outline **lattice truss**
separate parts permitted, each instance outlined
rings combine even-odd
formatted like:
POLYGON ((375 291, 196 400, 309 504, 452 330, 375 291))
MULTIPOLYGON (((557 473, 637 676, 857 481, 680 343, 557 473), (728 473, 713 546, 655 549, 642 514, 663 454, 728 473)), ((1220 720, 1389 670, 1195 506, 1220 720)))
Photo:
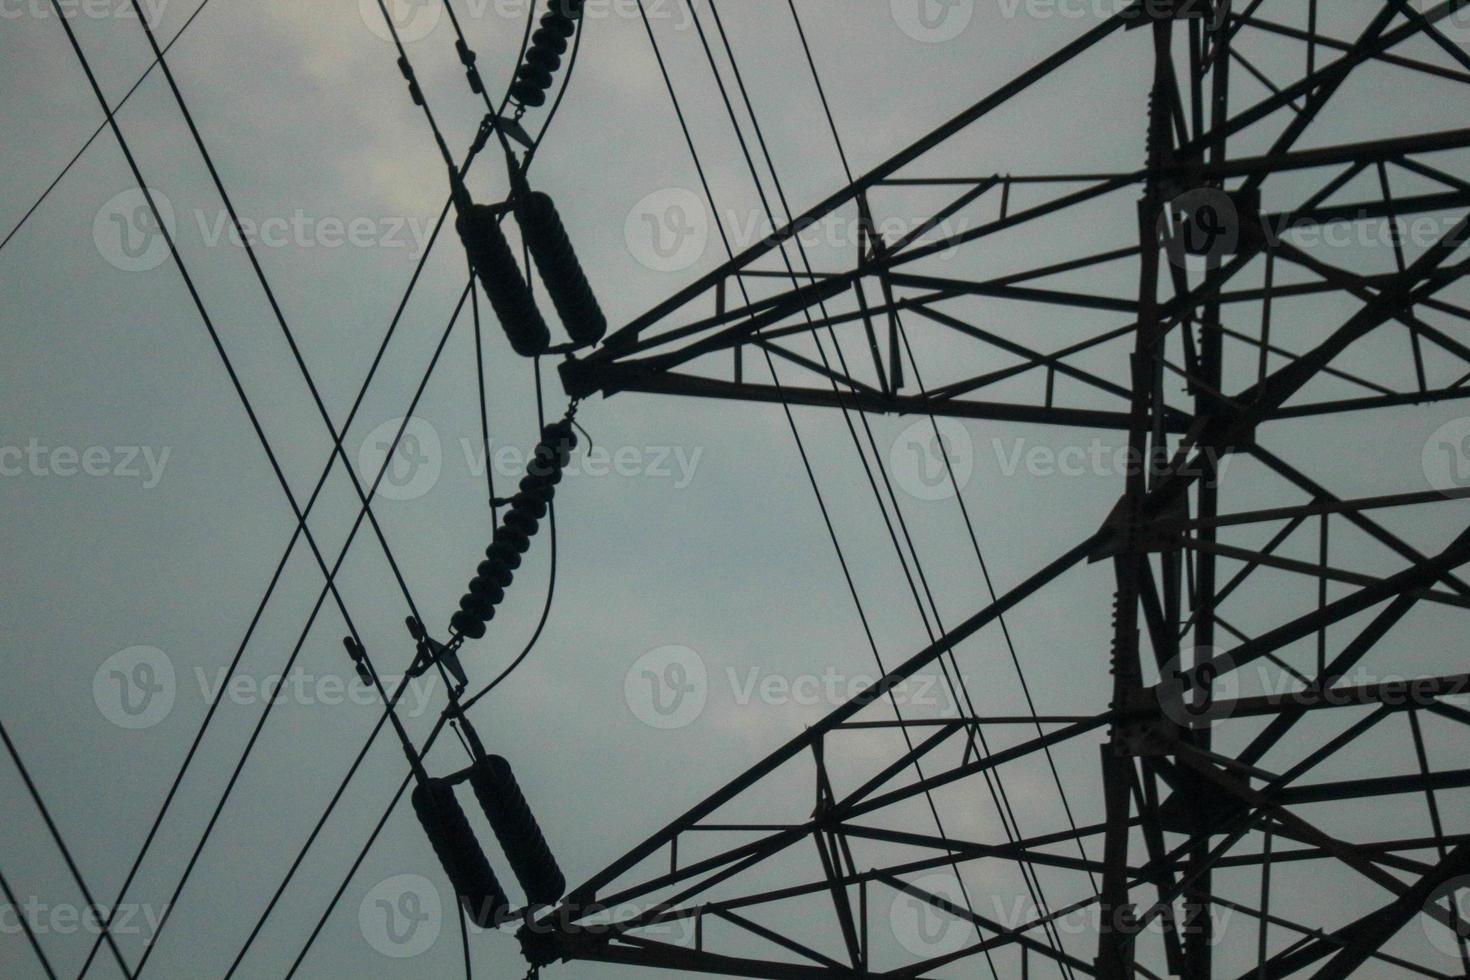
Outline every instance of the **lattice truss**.
MULTIPOLYGON (((1026 580, 893 669, 886 681, 832 713, 583 885, 522 935, 533 959, 581 958, 757 977, 896 976, 1461 976, 1470 968, 1460 896, 1470 873, 1470 827, 1465 824, 1465 620, 1470 537, 1461 490, 1406 474, 1374 497, 1342 493, 1311 452, 1320 436, 1371 446, 1402 438, 1388 409, 1465 398, 1470 371, 1464 230, 1470 206, 1470 13, 1462 2, 1322 4, 1291 0, 1155 6, 1153 20, 1128 7, 910 147, 633 322, 562 372, 572 393, 656 392, 912 415, 1042 423, 1112 433, 1153 464, 1128 474, 1107 524, 1063 555, 1029 558, 1026 580), (890 700, 887 687, 924 669, 971 674, 962 644, 1066 575, 1113 573, 1113 635, 1051 657, 1108 658, 1114 689, 1091 692, 1092 709, 1067 716, 925 717, 890 700), (1067 781, 1068 825, 1057 793, 1008 798, 998 780, 1080 746, 1089 775, 1067 781), (1136 98, 1108 109, 1075 94, 1122 50, 1140 70, 1136 98), (1075 132, 1068 155, 1014 165, 1027 127, 1075 132), (1097 130, 1137 134, 1137 160, 1122 167, 1082 137, 1097 130), (862 230, 846 247, 803 240, 800 233, 838 219, 862 230), (990 900, 999 893, 1031 896, 1024 908, 990 900), (998 156, 1013 173, 973 175, 998 156)), ((1462 447, 1428 446, 1424 469, 1462 447)), ((1447 456, 1450 485, 1468 476, 1447 456)))

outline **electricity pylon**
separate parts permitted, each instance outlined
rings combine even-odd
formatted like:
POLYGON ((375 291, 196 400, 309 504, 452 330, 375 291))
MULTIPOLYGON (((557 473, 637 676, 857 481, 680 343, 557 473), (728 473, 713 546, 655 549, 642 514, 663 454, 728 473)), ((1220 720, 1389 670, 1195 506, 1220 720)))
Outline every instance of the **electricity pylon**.
POLYGON ((572 396, 637 392, 827 407, 851 411, 1048 424, 1117 435, 1131 460, 1108 520, 932 643, 529 921, 520 934, 533 964, 575 959, 753 977, 1055 975, 1216 977, 1458 975, 1470 969, 1456 888, 1470 879, 1470 835, 1454 792, 1470 786, 1470 768, 1433 768, 1421 727, 1470 724, 1470 712, 1446 699, 1468 689, 1462 646, 1408 656, 1403 632, 1469 606, 1470 525, 1463 520, 1470 428, 1431 438, 1422 481, 1374 498, 1340 495, 1291 455, 1319 426, 1384 440, 1386 410, 1470 396, 1465 234, 1470 202, 1467 0, 1359 3, 1154 1, 1130 5, 905 149, 562 367, 572 396), (890 690, 1079 567, 1106 561, 1115 579, 1111 634, 1066 657, 1108 658, 1113 687, 1087 715, 1039 718, 1026 737, 995 739, 1004 717, 906 718, 891 709, 890 690), (1140 167, 1100 172, 954 176, 957 145, 983 159, 984 125, 1035 98, 1034 126, 1053 127, 1066 108, 1042 97, 1086 85, 1095 57, 1115 45, 1152 70, 1118 118, 1141 121, 1140 167), (975 808, 1004 772, 1081 741, 1100 758, 1092 779, 1068 778, 1076 829, 1037 835, 1013 820, 1004 839, 970 840, 937 829, 944 813, 975 808), (965 928, 948 948, 885 942, 870 920, 900 895, 965 928), (981 870, 1006 867, 1051 898, 1022 921, 1002 921, 975 893, 981 870), (838 215, 862 230, 845 268, 813 270, 798 262, 801 231, 838 215), (1428 831, 1409 838, 1333 818, 1367 805, 1413 816, 1428 831), (901 235, 884 234, 886 200, 943 200, 901 235), (1417 918, 1436 965, 1392 942, 1417 918), (1223 940, 1215 925, 1222 911, 1261 925, 1223 940), (933 874, 970 882, 959 896, 935 893, 933 874), (753 823, 739 805, 757 793, 770 819, 753 823), (1079 909, 1093 914, 1082 934, 1058 926, 1079 909), (1309 902, 1290 880, 1321 881, 1309 902), (754 362, 780 364, 779 384, 754 362), (789 800, 797 777, 813 790, 789 800), (1224 461, 1249 459, 1226 478, 1224 461))

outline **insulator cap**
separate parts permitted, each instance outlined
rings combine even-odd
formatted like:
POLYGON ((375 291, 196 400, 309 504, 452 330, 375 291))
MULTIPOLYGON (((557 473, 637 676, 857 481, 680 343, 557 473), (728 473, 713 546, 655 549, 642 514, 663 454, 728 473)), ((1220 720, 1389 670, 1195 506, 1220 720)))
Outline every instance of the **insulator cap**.
POLYGON ((523 513, 538 520, 545 516, 548 509, 547 503, 538 497, 524 492, 519 492, 511 499, 511 507, 513 511, 523 513))
POLYGON ((502 922, 509 908, 509 900, 494 873, 454 793, 453 786, 442 780, 430 779, 417 785, 411 795, 412 805, 468 917, 482 928, 494 928, 502 922))
POLYGON ((525 534, 528 538, 535 535, 540 523, 528 513, 511 508, 505 516, 504 525, 525 534))
POLYGON ((495 617, 495 608, 488 600, 474 593, 470 592, 463 595, 460 601, 461 610, 483 622, 487 622, 495 617))
POLYGON ((526 63, 546 71, 550 79, 550 73, 557 71, 561 64, 561 58, 559 53, 546 48, 532 46, 525 55, 526 63))
POLYGON ((542 28, 568 39, 574 35, 576 27, 574 19, 562 13, 552 10, 545 14, 540 21, 542 28))
POLYGON ((554 497, 556 488, 542 478, 534 476, 528 476, 519 481, 520 492, 548 504, 554 497))
POLYGON ((506 525, 503 525, 495 531, 495 540, 514 548, 518 553, 523 554, 529 550, 529 536, 524 533, 506 525))
POLYGON ((486 633, 486 623, 462 610, 457 610, 451 618, 451 627, 457 632, 470 639, 481 639, 486 633))
POLYGON ((511 570, 518 569, 521 564, 521 557, 513 548, 499 543, 492 543, 486 550, 487 560, 498 563, 511 570))
POLYGON ((492 605, 497 605, 504 600, 505 592, 503 587, 491 579, 477 576, 468 585, 470 592, 492 605))
POLYGON ((541 27, 532 34, 531 44, 533 48, 548 51, 561 56, 567 51, 568 43, 565 36, 553 31, 541 27))
POLYGON ((517 878, 526 894, 528 903, 545 905, 555 903, 565 893, 566 883, 543 834, 506 760, 492 755, 479 760, 471 767, 470 782, 517 878))
POLYGON ((516 81, 511 87, 510 91, 513 99, 522 105, 533 108, 543 105, 547 99, 546 91, 526 81, 516 81))
POLYGON ((551 72, 530 62, 521 64, 517 71, 517 76, 520 80, 535 86, 544 91, 550 88, 552 81, 551 72))

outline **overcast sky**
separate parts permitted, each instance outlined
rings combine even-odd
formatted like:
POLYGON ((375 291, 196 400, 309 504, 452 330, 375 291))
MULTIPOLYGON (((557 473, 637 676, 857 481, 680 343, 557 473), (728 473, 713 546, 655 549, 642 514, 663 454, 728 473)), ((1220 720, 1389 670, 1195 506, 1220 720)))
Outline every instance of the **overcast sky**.
MULTIPOLYGON (((0 603, 0 711, 97 900, 110 904, 235 654, 296 522, 177 270, 140 222, 141 196, 113 137, 105 132, 0 255, 4 355, 0 359, 0 541, 7 563, 0 603)), ((556 600, 535 654, 472 714, 487 748, 510 759, 570 882, 581 882, 833 708, 877 669, 786 420, 778 407, 623 394, 587 400, 578 415, 596 445, 559 489, 556 600), (703 673, 697 704, 673 719, 652 706, 647 678, 673 663, 703 673)), ((336 427, 344 422, 447 194, 444 170, 370 0, 323 3, 211 3, 168 57, 336 427)), ((571 89, 537 158, 532 183, 554 196, 614 330, 724 258, 636 6, 593 0, 571 89)), ((330 601, 315 619, 272 714, 150 960, 148 976, 223 976, 382 710, 361 691, 341 646, 344 621, 330 601)), ((1115 5, 959 0, 951 8, 885 0, 797 0, 853 171, 863 173, 1099 21, 1115 5)), ((491 535, 484 469, 509 490, 538 431, 533 374, 486 314, 489 461, 481 444, 473 335, 467 315, 454 328, 374 510, 416 604, 440 633, 491 535)), ((333 445, 161 75, 154 73, 118 116, 298 503, 306 503, 333 445)), ((970 421, 953 429, 961 487, 998 591, 1008 589, 1099 527, 1118 497, 1120 433, 970 421)), ((1120 34, 912 170, 932 176, 1130 171, 1141 165, 1151 53, 1143 31, 1120 34)), ((405 804, 351 882, 298 975, 328 978, 456 975, 461 953, 447 881, 405 804), (430 916, 410 941, 385 926, 382 902, 430 916)), ((136 884, 121 948, 136 962, 310 614, 323 582, 309 550, 298 543, 136 884)), ((103 118, 49 2, 1 0, 0 227, 7 234, 103 118)), ((742 0, 720 8, 789 203, 800 212, 846 182, 784 0, 742 0)), ((794 414, 879 651, 890 667, 928 641, 842 416, 815 408, 794 414)), ((1274 426, 1271 446, 1341 497, 1424 490, 1441 478, 1432 446, 1470 434, 1461 406, 1451 401, 1361 418, 1274 426)), ((1106 707, 1110 570, 1106 563, 1076 569, 1008 619, 1039 712, 1094 714, 1106 707)), ((407 769, 386 730, 236 976, 282 977, 407 769)), ((887 467, 946 626, 989 601, 953 492, 934 486, 910 419, 873 419, 878 464, 887 467)), ((452 234, 438 244, 343 446, 365 483, 423 376, 465 283, 464 253, 452 234)), ((760 203, 682 0, 646 0, 726 227, 748 245, 763 231, 760 203)), ((0 871, 32 911, 57 972, 75 976, 93 937, 66 917, 82 900, 9 762, 0 765, 0 871)), ((1462 92, 1376 68, 1349 83, 1301 147, 1467 126, 1462 92)), ((1133 221, 1131 189, 1071 216, 936 260, 948 275, 984 277, 1125 244, 1133 221)), ((412 656, 402 595, 370 527, 363 527, 337 579, 349 612, 381 672, 397 676, 412 656)), ((438 2, 395 8, 424 90, 456 155, 464 151, 484 108, 467 88, 438 2)), ((69 4, 71 24, 113 104, 148 66, 151 52, 127 0, 69 4)), ((490 681, 526 643, 546 598, 549 541, 543 531, 486 638, 465 648, 472 684, 490 681)), ((1371 676, 1463 671, 1463 631, 1445 605, 1407 618, 1371 676)), ((1124 322, 1118 314, 978 303, 968 311, 998 333, 1052 350, 1124 322)), ((454 0, 491 91, 504 89, 520 42, 526 0, 454 0)), ((1025 710, 1002 635, 990 628, 958 647, 960 669, 980 713, 1025 710)), ((1329 926, 1376 907, 1382 895, 1328 872, 1278 882, 1280 906, 1318 904, 1329 926)), ((1250 635, 1313 608, 1316 591, 1283 574, 1241 591, 1231 623, 1250 635)), ((933 328, 912 335, 930 385, 1014 363, 933 328)), ((1004 772, 1026 835, 1065 827, 1049 772, 1031 763, 1004 772)), ((1310 815, 1347 839, 1428 834, 1426 815, 1366 805, 1310 815)), ((1407 725, 1392 721, 1373 745, 1323 769, 1319 778, 1412 771, 1407 725)), ((309 527, 330 564, 359 509, 339 460, 309 527)), ((1415 547, 1435 552, 1465 525, 1463 502, 1384 516, 1415 547)), ((1392 387, 1414 383, 1401 329, 1351 349, 1346 364, 1392 387)), ((1324 298, 1278 314, 1280 343, 1299 351, 1353 312, 1353 303, 1324 298)), ((1227 510, 1303 502, 1254 462, 1237 459, 1226 477, 1227 510)), ((810 776, 798 772, 761 787, 740 809, 772 821, 810 816, 810 776)), ((1100 819, 1095 739, 1056 752, 1083 823, 1100 819)), ((958 838, 1003 840, 993 806, 974 788, 948 799, 946 829, 958 838)), ((473 934, 476 975, 519 978, 525 970, 510 934, 473 934)), ((1344 530, 1334 562, 1376 576, 1403 568, 1399 558, 1344 530)), ((403 700, 403 722, 421 740, 444 705, 443 688, 424 679, 403 700)), ((894 191, 875 205, 901 234, 947 198, 894 191)), ((1280 79, 1300 74, 1301 48, 1250 34, 1252 60, 1280 79)), ((1387 273, 1395 260, 1387 240, 1355 241, 1330 253, 1343 267, 1387 273)), ((812 246, 813 265, 836 269, 856 248, 851 221, 835 220, 812 246)), ((919 954, 888 896, 873 916, 893 965, 919 954)), ((987 865, 966 879, 990 911, 1020 895, 1012 873, 987 865)), ((1067 288, 1127 297, 1137 270, 1125 262, 1069 280, 1067 288)), ((12 919, 0 936, 0 976, 42 976, 12 919)), ((172 38, 197 7, 196 0, 142 0, 160 38, 172 38)), ((954 713, 952 697, 931 667, 913 690, 915 715, 954 713)), ((1414 924, 1394 948, 1442 971, 1455 969, 1414 924)), ((1425 727, 1436 766, 1454 768, 1458 733, 1432 717, 1425 727)), ((472 172, 477 197, 505 195, 504 163, 492 152, 472 172)), ((1376 3, 1324 12, 1324 30, 1350 38, 1376 3)), ((1231 922, 1226 962, 1252 963, 1254 924, 1231 922)), ((1087 366, 1122 380, 1130 341, 1098 349, 1087 366)), ((575 963, 548 972, 564 979, 638 977, 642 971, 575 963)), ((440 775, 463 766, 464 751, 446 735, 427 763, 440 775)), ((881 765, 894 744, 874 741, 842 775, 881 765)), ((1033 373, 993 397, 1035 402, 1041 383, 1033 373)), ((567 404, 550 362, 542 374, 548 416, 567 404)), ((1267 184, 1267 208, 1301 199, 1304 183, 1267 184)), ((1055 905, 1082 896, 1076 876, 1046 880, 1055 905)), ((994 216, 995 196, 953 218, 955 231, 994 216)), ((1298 25, 1302 4, 1268 0, 1261 12, 1298 25)), ((1285 553, 1315 562, 1316 539, 1302 534, 1285 553)), ((1246 352, 1231 362, 1236 391, 1253 381, 1246 352)), ((1448 66, 1446 53, 1418 41, 1403 51, 1448 66)), ((799 926, 834 950, 830 920, 799 926)), ((1344 201, 1375 198, 1372 180, 1344 189, 1344 201)), ((1395 172, 1397 194, 1422 193, 1427 184, 1395 172)), ((1244 305, 1237 326, 1254 334, 1260 309, 1244 305)), ((1445 385, 1465 370, 1434 364, 1431 381, 1445 385)), ((1091 937, 1068 935, 1068 949, 1090 957, 1091 937)), ((119 975, 104 950, 89 976, 119 975)), ((1327 378, 1313 395, 1358 391, 1327 378)), ((1315 645, 1300 644, 1291 662, 1313 664, 1315 645)), ((1067 404, 1100 404, 1063 384, 1067 404)), ((1242 104, 1265 89, 1239 80, 1242 104)), ((1430 320, 1464 339, 1464 322, 1430 320)), ((1464 177, 1463 156, 1438 161, 1464 177)))

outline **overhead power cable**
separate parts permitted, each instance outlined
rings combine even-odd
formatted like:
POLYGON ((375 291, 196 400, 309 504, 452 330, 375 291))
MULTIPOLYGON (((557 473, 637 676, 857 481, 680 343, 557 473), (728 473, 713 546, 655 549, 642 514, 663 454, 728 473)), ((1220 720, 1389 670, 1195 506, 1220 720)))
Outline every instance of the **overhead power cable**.
POLYGON ((37 937, 30 921, 17 898, 4 874, 0 871, 0 891, 14 911, 27 940, 46 975, 51 980, 55 980, 56 974, 37 937))
MULTIPOLYGON (((250 944, 258 934, 266 919, 284 891, 323 827, 335 809, 347 784, 352 780, 362 759, 381 727, 381 720, 379 725, 370 736, 358 758, 350 769, 341 786, 328 805, 313 831, 301 849, 282 883, 265 911, 257 922, 246 944, 246 948, 241 950, 231 968, 231 973, 237 968, 250 944)), ((556 559, 556 534, 553 510, 548 506, 548 519, 551 542, 551 568, 548 585, 547 598, 538 624, 530 639, 521 653, 499 676, 460 708, 461 714, 472 704, 490 692, 524 662, 536 644, 547 622, 554 594, 556 559)), ((545 135, 550 123, 550 115, 537 137, 522 167, 522 174, 528 171, 535 150, 540 144, 545 135)), ((535 372, 538 395, 538 421, 543 417, 544 413, 540 406, 540 376, 538 363, 535 372)), ((376 833, 364 847, 359 859, 359 863, 366 855, 376 837, 376 833)), ((395 797, 383 817, 384 822, 399 799, 395 797)), ((552 115, 566 90, 565 83, 552 110, 552 115)), ((355 871, 356 864, 343 883, 342 889, 345 889, 355 871)), ((301 955, 303 959, 315 936, 315 932, 301 955)), ((440 220, 441 225, 451 205, 447 204, 440 220)), ((460 170, 461 177, 468 168, 468 162, 460 170)), ((488 429, 483 433, 488 443, 488 429)), ((581 32, 577 32, 580 43, 581 32)), ((526 48, 524 38, 522 48, 526 48)), ((394 29, 390 22, 390 30, 394 29)), ((487 469, 489 464, 487 453, 487 469)), ((571 72, 568 68, 568 78, 571 72)))
MULTIPOLYGON (((728 92, 718 69, 701 20, 697 11, 691 8, 691 14, 709 65, 715 78, 729 117, 738 139, 745 159, 768 220, 772 227, 776 227, 776 221, 763 187, 747 142, 738 120, 728 92)), ((780 188, 779 177, 776 172, 753 109, 745 89, 734 54, 719 18, 718 11, 711 0, 711 11, 715 17, 717 29, 721 37, 747 111, 755 128, 755 134, 783 204, 786 208, 789 222, 790 209, 785 204, 785 197, 780 188)), ((878 503, 887 523, 887 514, 876 484, 868 467, 865 454, 852 423, 850 414, 844 403, 842 413, 852 439, 867 472, 870 486, 878 500, 878 503)), ((990 787, 1003 822, 1006 822, 1006 813, 1008 809, 1002 789, 992 783, 991 774, 987 774, 987 783, 990 787)), ((948 840, 942 819, 931 794, 926 794, 926 799, 941 840, 948 840)), ((933 632, 923 611, 923 604, 910 578, 910 587, 919 606, 926 630, 933 640, 933 632)), ((953 869, 962 892, 962 899, 968 909, 970 903, 967 886, 959 875, 958 864, 954 864, 953 869)), ((764 345, 760 345, 769 369, 776 384, 780 384, 769 349, 764 345)), ((795 286, 795 271, 786 252, 784 243, 779 250, 788 272, 795 286)), ((809 468, 809 478, 814 492, 825 515, 826 509, 820 490, 809 468)), ((829 530, 846 574, 846 562, 842 555, 842 548, 829 522, 829 530)), ((870 644, 880 671, 886 672, 883 660, 870 634, 870 644)), ((849 574, 848 581, 860 614, 866 624, 866 617, 862 611, 862 605, 849 574)), ((890 538, 899 554, 900 561, 903 562, 902 550, 889 523, 890 538)), ((901 733, 911 752, 913 748, 910 734, 906 727, 901 727, 901 733)), ((941 667, 944 671, 946 680, 953 690, 955 682, 941 660, 941 667)), ((1032 892, 1033 900, 1044 901, 1036 893, 1036 884, 1028 880, 1028 886, 1032 892)), ((916 759, 914 764, 920 779, 924 779, 922 766, 916 759)), ((902 719, 902 713, 897 704, 895 699, 892 704, 896 714, 902 719)), ((1015 834, 1008 822, 1006 825, 1007 834, 1014 840, 1015 834)), ((1054 945, 1060 940, 1049 934, 1049 938, 1054 945)), ((826 355, 823 351, 821 355, 825 363, 826 355)), ((798 250, 805 262, 804 252, 798 250)), ((816 341, 821 352, 820 339, 816 341)), ((956 663, 954 672, 958 674, 958 667, 956 663)), ((810 321, 810 313, 806 312, 806 316, 810 321)), ((809 275, 811 270, 808 264, 807 269, 809 275)), ((953 651, 949 653, 953 661, 953 651)), ((991 959, 987 953, 987 963, 991 959)), ((838 391, 839 401, 842 394, 838 391)), ((994 964, 990 964, 994 973, 994 964)), ((711 201, 711 208, 715 206, 711 201)), ((792 427, 795 432, 794 421, 792 427)))
MULTIPOLYGON (((41 815, 48 832, 61 855, 74 882, 82 894, 89 909, 95 910, 99 907, 37 786, 4 725, 0 721, 0 737, 34 804, 41 815)), ((116 963, 126 977, 131 978, 135 975, 126 962, 113 937, 107 934, 106 941, 116 963)), ((33 939, 36 951, 44 963, 46 959, 33 939)), ((10 898, 12 904, 17 910, 17 915, 21 914, 19 906, 10 898)), ((5 892, 10 896, 8 885, 5 892)))
MULTIPOLYGON (((997 593, 968 507, 956 481, 949 452, 940 436, 936 417, 930 412, 928 418, 950 482, 956 489, 955 498, 992 604, 997 601, 997 593)), ((851 185, 855 180, 824 86, 794 0, 788 0, 788 6, 845 175, 851 185)), ((1030 715, 1034 721, 1039 715, 1006 618, 1003 612, 997 619, 1030 715)), ((1087 857, 1069 799, 1059 774, 1051 747, 1047 745, 1042 748, 1053 781, 1056 786, 1068 826, 1075 836, 1079 853, 1085 861, 1087 857)), ((928 392, 923 382, 899 311, 894 311, 895 322, 907 354, 921 398, 927 401, 928 392)), ((1038 737, 1044 735, 1040 722, 1035 722, 1035 730, 1038 737)), ((1095 892, 1097 888, 1094 874, 1089 870, 1088 875, 1095 892)))
MULTIPOLYGON (((257 414, 222 343, 219 334, 169 231, 162 220, 152 193, 144 179, 136 160, 115 118, 115 113, 100 88, 86 56, 69 24, 61 11, 57 0, 52 0, 53 6, 67 33, 68 37, 119 144, 136 181, 154 215, 156 225, 163 236, 172 258, 182 277, 216 350, 220 357, 228 375, 270 463, 317 563, 327 580, 327 589, 333 597, 343 618, 355 637, 357 632, 342 597, 336 588, 334 578, 335 570, 329 570, 312 534, 306 524, 305 514, 298 504, 261 424, 257 414)), ((158 63, 162 69, 178 102, 196 142, 205 158, 206 163, 238 229, 239 225, 238 217, 207 152, 169 69, 165 58, 140 7, 134 0, 135 11, 147 33, 158 63)), ((192 868, 209 835, 234 783, 233 778, 226 791, 226 796, 220 803, 184 874, 169 905, 163 914, 158 929, 154 932, 139 964, 140 971, 155 947, 161 933, 177 903, 177 895, 182 889, 192 868)), ((278 317, 301 367, 305 373, 304 362, 300 361, 299 351, 273 297, 248 242, 248 237, 242 234, 254 264, 278 317)), ((110 926, 113 913, 109 913, 108 918, 102 925, 98 939, 83 969, 83 975, 95 956, 97 945, 105 938, 110 938, 110 926)), ((236 768, 237 777, 255 743, 253 735, 236 768)), ((255 732, 257 736, 270 712, 272 704, 267 703, 255 732)), ((320 409, 325 413, 325 409, 307 373, 308 384, 312 389, 320 409)), ((412 609, 412 599, 407 592, 406 585, 399 574, 399 582, 412 609)), ((338 453, 342 453, 341 440, 334 431, 333 436, 338 453)), ((393 560, 384 540, 384 547, 391 565, 393 560)), ((299 645, 292 655, 292 663, 300 649, 299 645)), ((366 509, 367 497, 362 498, 366 509)), ((353 474, 354 484, 357 477, 353 474)))
MULTIPOLYGON (((9 243, 74 167, 86 151, 107 128, 109 124, 104 120, 76 152, 0 243, 0 251, 9 243)), ((155 58, 114 106, 114 111, 120 111, 134 93, 149 76, 154 68, 158 66, 160 59, 155 58)), ((167 54, 209 4, 210 0, 202 1, 163 49, 163 53, 167 54)))

